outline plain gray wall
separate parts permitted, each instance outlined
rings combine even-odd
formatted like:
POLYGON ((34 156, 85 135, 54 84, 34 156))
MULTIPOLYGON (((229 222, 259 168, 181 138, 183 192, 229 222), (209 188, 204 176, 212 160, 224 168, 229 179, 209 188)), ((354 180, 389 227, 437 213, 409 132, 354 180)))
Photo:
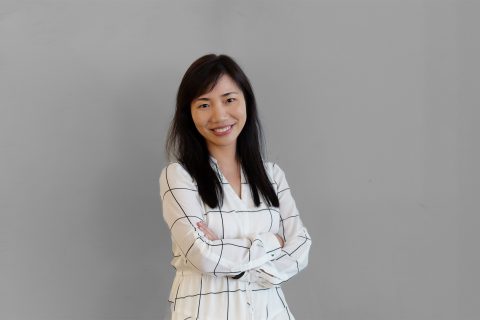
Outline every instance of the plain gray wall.
POLYGON ((173 277, 169 234, 161 214, 158 185, 159 174, 166 161, 163 146, 180 78, 193 60, 206 53, 227 53, 238 59, 253 83, 266 132, 269 160, 278 162, 285 170, 304 221, 313 238, 309 268, 285 285, 286 296, 297 319, 364 320, 471 320, 480 318, 478 230, 480 226, 479 73, 479 1, 344 0, 328 1, 6 1, 0 0, 0 319, 5 320, 86 320, 163 319, 168 316, 167 297, 173 277))

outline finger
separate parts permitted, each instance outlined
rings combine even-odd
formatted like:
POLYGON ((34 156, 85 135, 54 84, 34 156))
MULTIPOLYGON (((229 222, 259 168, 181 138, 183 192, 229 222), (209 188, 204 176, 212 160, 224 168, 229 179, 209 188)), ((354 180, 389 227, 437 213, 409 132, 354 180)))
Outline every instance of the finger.
POLYGON ((208 228, 205 231, 206 234, 210 241, 211 240, 217 240, 217 238, 214 232, 208 228))
POLYGON ((217 238, 216 234, 209 228, 207 226, 205 231, 208 236, 209 239, 212 240, 218 240, 218 236, 217 238))
POLYGON ((198 223, 197 221, 197 226, 205 235, 209 240, 217 240, 219 239, 217 235, 210 229, 204 221, 199 221, 198 223))
POLYGON ((203 222, 199 222, 198 221, 197 226, 200 230, 204 231, 208 230, 208 226, 203 222))
POLYGON ((201 224, 199 223, 198 227, 205 235, 209 240, 215 240, 215 235, 208 227, 203 224, 201 224))
POLYGON ((283 248, 284 246, 284 240, 279 234, 275 234, 278 240, 281 247, 283 248))

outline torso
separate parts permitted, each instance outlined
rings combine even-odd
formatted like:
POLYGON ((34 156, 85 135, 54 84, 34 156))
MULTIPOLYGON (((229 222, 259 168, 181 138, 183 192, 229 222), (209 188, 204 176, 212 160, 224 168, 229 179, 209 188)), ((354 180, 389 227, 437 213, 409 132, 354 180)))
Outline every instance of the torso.
MULTIPOLYGON (((228 319, 235 320, 278 319, 294 319, 290 312, 281 287, 275 287, 267 288, 255 282, 248 282, 225 277, 199 273, 197 269, 190 262, 174 240, 172 244, 173 255, 172 264, 176 270, 176 275, 171 288, 169 299, 171 304, 173 320, 182 320, 188 318, 206 320, 228 319)), ((217 171, 223 187, 224 197, 221 207, 210 208, 198 198, 203 210, 202 217, 210 229, 223 239, 236 239, 251 238, 256 235, 268 232, 279 233, 281 228, 281 217, 279 208, 269 206, 262 201, 260 206, 256 207, 252 198, 250 187, 245 178, 244 171, 239 169, 238 173, 218 170, 218 164, 212 163, 213 168, 217 171)), ((267 163, 266 168, 276 191, 279 185, 273 178, 273 164, 267 163)), ((169 188, 175 188, 175 182, 170 180, 169 188)), ((196 189, 194 184, 187 189, 196 189)), ((215 248, 222 257, 222 252, 215 248)), ((186 192, 180 189, 176 192, 186 192)))

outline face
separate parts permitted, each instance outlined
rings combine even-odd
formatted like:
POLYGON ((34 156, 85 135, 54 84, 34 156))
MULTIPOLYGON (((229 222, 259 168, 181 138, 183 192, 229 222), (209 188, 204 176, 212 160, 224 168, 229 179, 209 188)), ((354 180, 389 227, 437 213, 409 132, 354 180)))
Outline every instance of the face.
POLYGON ((198 131, 205 139, 210 152, 217 151, 228 148, 235 148, 237 139, 245 124, 246 120, 246 105, 244 96, 242 91, 228 75, 223 75, 218 80, 214 88, 209 92, 202 94, 191 102, 191 112, 194 123, 198 131))

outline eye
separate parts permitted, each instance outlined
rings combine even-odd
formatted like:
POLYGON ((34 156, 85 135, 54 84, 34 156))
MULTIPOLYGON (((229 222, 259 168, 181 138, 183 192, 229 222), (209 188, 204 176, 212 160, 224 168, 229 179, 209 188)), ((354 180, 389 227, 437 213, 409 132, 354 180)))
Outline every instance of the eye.
POLYGON ((198 105, 197 108, 201 109, 206 108, 210 105, 206 104, 200 104, 202 105, 198 105))
POLYGON ((235 101, 237 99, 233 98, 229 98, 225 101, 227 101, 227 103, 231 103, 235 101))

